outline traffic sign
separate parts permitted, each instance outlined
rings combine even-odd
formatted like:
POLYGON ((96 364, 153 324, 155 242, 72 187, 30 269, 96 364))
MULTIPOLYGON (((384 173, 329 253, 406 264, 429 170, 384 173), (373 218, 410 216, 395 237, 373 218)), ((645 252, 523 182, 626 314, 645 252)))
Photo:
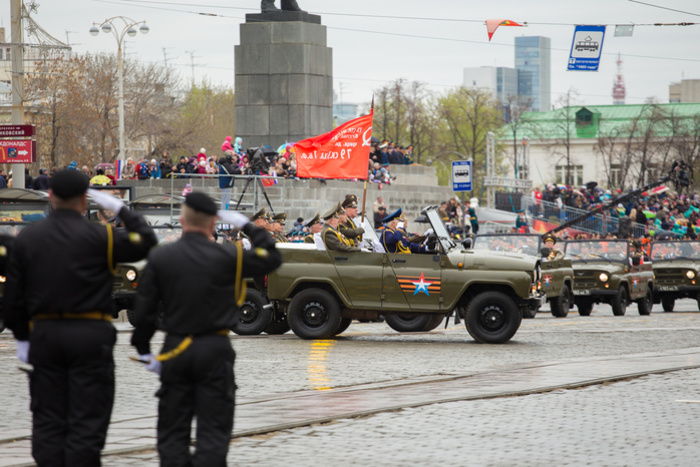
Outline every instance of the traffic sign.
POLYGON ((35 155, 35 142, 30 140, 0 140, 0 163, 33 163, 35 155))
POLYGON ((13 137, 30 137, 35 135, 35 125, 0 125, 0 138, 13 137))
POLYGON ((472 161, 468 160, 469 161, 452 161, 452 173, 453 191, 472 191, 472 161))
POLYGON ((576 25, 567 69, 574 71, 598 71, 600 59, 602 52, 604 36, 606 30, 606 26, 583 25, 576 25))

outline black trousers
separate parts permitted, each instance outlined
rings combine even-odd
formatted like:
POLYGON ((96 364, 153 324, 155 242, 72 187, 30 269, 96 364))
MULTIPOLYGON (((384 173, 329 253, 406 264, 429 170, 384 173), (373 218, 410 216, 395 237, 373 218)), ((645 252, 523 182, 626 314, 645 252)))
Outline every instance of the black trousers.
POLYGON ((107 321, 73 320, 48 320, 36 322, 30 337, 29 362, 35 367, 30 379, 31 408, 33 416, 32 455, 39 466, 101 466, 100 454, 104 446, 114 400, 114 371, 113 350, 116 339, 116 329, 107 321))
MULTIPOLYGON (((176 466, 211 467, 225 466, 233 425, 235 398, 235 386, 233 368, 235 355, 228 337, 216 335, 196 336, 191 345, 181 355, 163 363, 160 388, 157 395, 160 399, 158 410, 158 449, 162 466, 172 467, 176 466), (193 416, 197 421, 195 454, 189 454, 191 427, 193 416)), ((162 352, 166 352, 176 347, 184 337, 167 335, 162 352)))

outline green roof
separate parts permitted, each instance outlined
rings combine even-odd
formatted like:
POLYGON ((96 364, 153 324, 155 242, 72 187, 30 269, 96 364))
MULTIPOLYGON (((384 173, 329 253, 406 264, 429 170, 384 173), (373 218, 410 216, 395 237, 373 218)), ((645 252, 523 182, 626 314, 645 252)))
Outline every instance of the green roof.
MULTIPOLYGON (((566 138, 568 127, 571 139, 591 139, 616 135, 625 136, 629 134, 632 123, 637 120, 638 126, 643 128, 650 122, 649 117, 655 113, 663 118, 675 117, 689 123, 695 119, 700 119, 700 103, 653 104, 582 106, 571 106, 544 112, 525 112, 521 117, 516 135, 518 139, 526 137, 533 139, 562 139, 566 138), (570 120, 567 126, 567 114, 570 120)), ((501 128, 501 138, 506 140, 514 138, 511 125, 507 125, 501 128)), ((664 125, 654 125, 654 131, 657 136, 665 136, 669 134, 669 129, 664 125)), ((692 132, 696 123, 687 128, 692 132)))

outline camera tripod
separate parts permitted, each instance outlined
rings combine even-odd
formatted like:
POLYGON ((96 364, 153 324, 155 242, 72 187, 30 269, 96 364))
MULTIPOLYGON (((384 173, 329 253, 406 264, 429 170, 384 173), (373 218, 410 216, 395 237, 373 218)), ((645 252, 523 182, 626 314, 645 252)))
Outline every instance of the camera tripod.
POLYGON ((259 177, 250 176, 246 179, 246 183, 236 204, 235 208, 237 211, 247 190, 253 180, 255 180, 257 184, 260 188, 267 202, 271 214, 274 215, 274 210, 262 181, 259 177))

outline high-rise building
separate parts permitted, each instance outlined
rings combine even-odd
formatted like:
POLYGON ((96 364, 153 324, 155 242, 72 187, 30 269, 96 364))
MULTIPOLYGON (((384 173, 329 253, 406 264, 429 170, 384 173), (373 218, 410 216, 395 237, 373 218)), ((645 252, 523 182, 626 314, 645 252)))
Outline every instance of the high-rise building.
POLYGON ((483 66, 481 67, 465 68, 463 74, 464 78, 463 83, 464 87, 469 88, 476 88, 490 91, 493 97, 502 104, 508 103, 509 99, 518 95, 517 80, 517 73, 514 68, 483 66))
POLYGON ((548 111, 551 107, 551 42, 550 38, 539 36, 522 36, 515 38, 515 67, 517 71, 518 92, 521 102, 530 104, 531 109, 535 111, 548 111))
POLYGON ((680 82, 669 84, 669 103, 700 103, 700 79, 682 79, 680 82))

